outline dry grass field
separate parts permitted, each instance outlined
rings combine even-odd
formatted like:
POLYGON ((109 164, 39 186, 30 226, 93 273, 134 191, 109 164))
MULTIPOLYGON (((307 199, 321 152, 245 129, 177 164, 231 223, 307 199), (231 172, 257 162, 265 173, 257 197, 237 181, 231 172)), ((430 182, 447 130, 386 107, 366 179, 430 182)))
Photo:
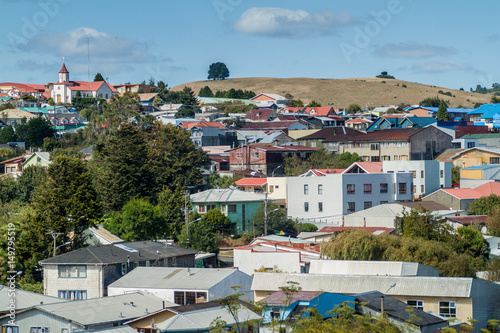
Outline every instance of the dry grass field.
POLYGON ((174 91, 181 90, 185 86, 190 86, 196 95, 202 87, 209 86, 214 93, 218 90, 240 89, 253 91, 258 94, 263 92, 283 95, 290 93, 295 99, 299 99, 306 103, 316 99, 322 106, 332 106, 336 108, 345 108, 350 104, 355 103, 365 108, 371 108, 379 106, 399 105, 403 103, 413 105, 428 97, 437 97, 449 101, 451 107, 462 106, 468 108, 472 108, 476 102, 489 103, 492 95, 479 94, 467 91, 462 91, 393 79, 367 78, 337 79, 289 78, 237 78, 218 81, 196 81, 183 84, 173 87, 174 91), (452 96, 438 94, 439 90, 450 92, 452 96))

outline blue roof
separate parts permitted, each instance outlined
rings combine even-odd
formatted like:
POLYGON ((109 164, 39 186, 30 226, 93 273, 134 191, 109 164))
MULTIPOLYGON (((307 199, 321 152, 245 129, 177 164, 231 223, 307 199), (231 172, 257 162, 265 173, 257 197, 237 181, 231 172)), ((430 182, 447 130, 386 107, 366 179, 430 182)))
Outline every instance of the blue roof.
MULTIPOLYGON (((473 109, 467 108, 453 108, 447 107, 447 112, 452 113, 460 113, 467 114, 472 111, 473 111, 473 109)), ((439 109, 439 107, 426 107, 421 106, 417 107, 409 107, 405 109, 405 110, 409 111, 415 109, 420 108, 428 110, 432 112, 436 112, 437 113, 439 109)))
POLYGON ((405 120, 407 120, 411 122, 411 123, 415 125, 424 126, 437 122, 437 119, 433 117, 407 117, 402 120, 400 124, 405 120))
POLYGON ((484 118, 488 119, 492 118, 494 114, 499 113, 500 115, 500 104, 484 104, 479 107, 469 112, 469 114, 479 114, 483 115, 482 118, 484 118))
POLYGON ((492 168, 496 168, 500 167, 500 164, 487 164, 489 165, 473 166, 465 168, 462 169, 466 170, 482 170, 492 168))

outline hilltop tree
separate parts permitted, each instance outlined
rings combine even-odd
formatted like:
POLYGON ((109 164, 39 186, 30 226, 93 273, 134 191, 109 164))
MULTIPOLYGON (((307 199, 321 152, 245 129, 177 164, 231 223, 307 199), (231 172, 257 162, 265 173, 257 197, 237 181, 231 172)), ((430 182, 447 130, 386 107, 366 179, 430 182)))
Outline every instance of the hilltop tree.
POLYGON ((448 101, 445 101, 437 97, 428 97, 430 98, 426 98, 419 102, 420 107, 421 106, 428 107, 439 107, 443 102, 446 106, 450 105, 448 101))
POLYGON ((94 81, 95 82, 105 81, 105 80, 102 75, 101 73, 97 73, 95 76, 94 81))
POLYGON ((199 97, 214 97, 213 91, 207 86, 203 86, 205 87, 201 88, 198 94, 199 97))
POLYGON ((447 121, 449 118, 448 111, 447 113, 447 108, 446 104, 442 101, 441 100, 437 114, 437 120, 440 121, 447 121))
POLYGON ((361 106, 358 104, 351 104, 347 107, 346 112, 349 114, 353 114, 359 112, 361 112, 363 110, 361 106))
POLYGON ((311 107, 321 107, 321 104, 314 100, 313 100, 306 106, 311 107))
POLYGON ((216 62, 211 64, 208 71, 208 79, 219 80, 223 80, 229 77, 230 73, 227 67, 224 63, 220 62, 216 62))
POLYGON ((383 72, 380 73, 382 74, 375 76, 378 78, 391 79, 395 79, 395 77, 391 75, 389 75, 387 71, 383 71, 383 72))

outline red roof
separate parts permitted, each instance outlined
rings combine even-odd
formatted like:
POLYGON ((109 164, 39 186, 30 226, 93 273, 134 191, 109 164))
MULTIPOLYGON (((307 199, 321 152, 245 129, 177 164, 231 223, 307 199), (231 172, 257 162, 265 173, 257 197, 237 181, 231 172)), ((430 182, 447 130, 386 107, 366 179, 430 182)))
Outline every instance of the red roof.
MULTIPOLYGON (((305 146, 297 145, 287 145, 281 146, 272 144, 262 143, 254 143, 256 144, 251 144, 247 145, 248 147, 265 151, 281 152, 308 151, 313 152, 318 150, 318 149, 305 146)), ((229 151, 236 150, 241 150, 241 147, 238 147, 234 148, 229 150, 229 151)))
POLYGON ((191 129, 194 127, 199 127, 197 128, 204 127, 216 127, 220 129, 225 130, 227 129, 222 123, 218 122, 197 121, 192 121, 194 122, 186 122, 179 124, 179 126, 185 129, 191 129))
POLYGON ((354 162, 351 166, 346 169, 347 174, 350 170, 352 168, 356 165, 360 167, 362 169, 367 173, 382 173, 383 171, 383 162, 354 162))
POLYGON ((68 88, 73 91, 96 91, 104 84, 108 86, 112 92, 117 93, 117 90, 112 86, 107 83, 108 82, 102 81, 87 82, 83 81, 70 81, 68 82, 73 85, 68 85, 68 88))
POLYGON ((327 116, 332 110, 335 114, 335 112, 332 107, 306 107, 302 112, 306 113, 310 115, 317 116, 327 116))
POLYGON ((285 107, 280 110, 283 111, 283 110, 287 112, 288 113, 297 113, 301 112, 303 108, 301 107, 285 107))
POLYGON ((269 118, 274 112, 274 110, 272 109, 256 109, 248 111, 244 118, 246 119, 257 120, 265 120, 269 118))
POLYGON ((353 118, 355 119, 351 119, 347 121, 345 122, 347 123, 371 123, 373 122, 365 119, 357 118, 353 118))
POLYGON ((463 188, 439 189, 459 199, 475 199, 488 196, 492 194, 500 195, 500 183, 496 182, 489 182, 484 184, 473 189, 469 188, 463 188))
POLYGON ((345 141, 371 141, 375 140, 394 141, 408 140, 413 135, 425 129, 426 128, 406 128, 402 129, 391 129, 375 131, 353 137, 354 138, 348 139, 345 141))
POLYGON ((249 178, 245 177, 236 181, 235 182, 236 185, 242 187, 250 187, 261 186, 267 183, 267 178, 249 178))
POLYGON ((346 169, 310 169, 311 173, 312 172, 317 176, 324 176, 327 174, 340 174, 346 169))
POLYGON ((66 67, 64 63, 63 64, 60 71, 58 72, 61 73, 69 73, 69 72, 66 67))

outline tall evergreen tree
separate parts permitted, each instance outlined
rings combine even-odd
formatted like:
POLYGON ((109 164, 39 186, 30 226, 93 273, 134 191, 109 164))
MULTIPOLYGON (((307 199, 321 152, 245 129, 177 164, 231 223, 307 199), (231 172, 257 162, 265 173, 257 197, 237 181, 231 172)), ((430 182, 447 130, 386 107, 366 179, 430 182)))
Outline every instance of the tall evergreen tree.
POLYGON ((445 103, 443 102, 441 102, 437 113, 437 120, 440 121, 445 121, 449 120, 449 116, 447 111, 447 107, 445 103))
POLYGON ((224 63, 220 62, 216 62, 211 64, 208 71, 208 79, 219 80, 223 80, 230 76, 229 71, 227 67, 224 63))
POLYGON ((98 73, 95 75, 94 82, 102 81, 106 81, 105 80, 102 75, 101 73, 98 73))

